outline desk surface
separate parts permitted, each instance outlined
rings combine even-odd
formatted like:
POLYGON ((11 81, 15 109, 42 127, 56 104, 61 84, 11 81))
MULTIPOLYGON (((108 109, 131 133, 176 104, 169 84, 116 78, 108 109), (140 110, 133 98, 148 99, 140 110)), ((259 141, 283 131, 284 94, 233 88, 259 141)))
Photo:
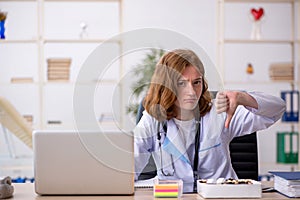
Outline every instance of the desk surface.
MULTIPOLYGON (((41 196, 37 195, 34 191, 34 184, 30 183, 15 183, 17 184, 13 184, 15 189, 13 198, 11 199, 26 200, 35 200, 33 199, 40 200, 55 200, 83 200, 81 199, 88 200, 99 200, 103 199, 116 200, 124 199, 125 200, 146 200, 155 199, 153 196, 152 189, 137 189, 134 195, 135 196, 41 196)), ((271 193, 263 193, 262 195, 262 199, 269 200, 281 200, 290 199, 278 193, 274 192, 269 192, 271 193)), ((198 199, 203 199, 202 197, 197 194, 184 194, 181 199, 185 200, 198 199)), ((300 200, 300 198, 291 198, 294 200, 300 200)), ((239 199, 234 199, 237 200, 239 199)))

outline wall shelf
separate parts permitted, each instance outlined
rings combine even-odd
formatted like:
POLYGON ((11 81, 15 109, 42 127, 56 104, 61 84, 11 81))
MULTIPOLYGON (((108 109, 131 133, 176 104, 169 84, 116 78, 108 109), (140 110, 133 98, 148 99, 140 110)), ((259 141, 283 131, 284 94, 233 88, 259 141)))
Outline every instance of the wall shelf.
MULTIPOLYGON (((100 44, 105 42, 111 50, 119 54, 122 49, 122 41, 110 38, 122 32, 123 23, 122 14, 123 4, 122 0, 0 0, 0 6, 2 11, 8 11, 6 39, 0 40, 1 55, 0 66, 1 66, 0 73, 1 95, 11 101, 22 98, 26 102, 33 97, 35 102, 24 107, 22 101, 13 103, 20 113, 31 114, 35 120, 33 127, 36 129, 45 129, 57 126, 60 129, 71 129, 75 126, 72 114, 73 89, 75 85, 87 87, 99 84, 97 80, 93 81, 79 82, 75 82, 81 67, 81 66, 92 51, 100 44), (71 58, 71 65, 69 69, 69 76, 68 80, 47 81, 49 75, 47 63, 47 58, 59 58, 71 58), (29 16, 27 20, 30 25, 26 30, 26 34, 20 34, 17 30, 24 26, 24 15, 29 16), (10 79, 21 77, 32 77, 33 81, 29 82, 18 80, 12 83, 10 79), (50 125, 46 122, 53 119, 63 122, 62 124, 56 125, 50 125), (10 56, 15 53, 17 59, 2 59, 10 56), (84 31, 81 25, 84 21, 89 27, 84 31), (33 95, 18 96, 23 94, 27 89, 33 95), (83 34, 84 38, 80 38, 83 34)), ((102 88, 106 93, 105 98, 111 96, 112 91, 118 83, 118 79, 122 76, 123 68, 121 60, 114 62, 112 68, 100 83, 102 88)), ((97 106, 96 114, 102 109, 108 112, 106 102, 100 105, 104 97, 101 97, 97 106)))
POLYGON ((225 83, 230 84, 235 84, 237 85, 242 84, 249 85, 247 84, 262 85, 271 85, 275 83, 276 84, 287 84, 285 85, 295 84, 295 81, 278 80, 262 81, 250 80, 247 80, 243 81, 228 81, 225 83))
MULTIPOLYGON (((82 2, 82 0, 43 0, 46 2, 82 2)), ((83 2, 119 2, 119 0, 86 0, 83 2)))
MULTIPOLYGON (((225 1, 223 2, 232 3, 293 3, 298 0, 224 0, 225 1)), ((219 0, 219 1, 223 1, 223 0, 219 0)))
POLYGON ((45 38, 44 43, 99 43, 99 44, 104 42, 109 43, 118 43, 122 42, 119 40, 113 40, 97 39, 46 39, 45 38))
POLYGON ((114 85, 119 83, 118 82, 117 80, 107 80, 95 81, 97 80, 93 81, 79 82, 69 81, 65 81, 61 80, 63 81, 47 81, 42 83, 45 85, 58 85, 63 84, 67 85, 65 84, 72 85, 88 85, 103 84, 107 85, 114 84, 114 85))
POLYGON ((0 45, 1 43, 6 44, 13 43, 17 44, 26 43, 38 43, 38 40, 36 39, 0 39, 0 45))
POLYGON ((243 39, 224 39, 222 42, 222 40, 219 42, 228 43, 232 43, 243 44, 241 43, 248 44, 246 43, 253 44, 290 44, 292 45, 296 42, 293 40, 275 40, 267 39, 259 40, 243 39))

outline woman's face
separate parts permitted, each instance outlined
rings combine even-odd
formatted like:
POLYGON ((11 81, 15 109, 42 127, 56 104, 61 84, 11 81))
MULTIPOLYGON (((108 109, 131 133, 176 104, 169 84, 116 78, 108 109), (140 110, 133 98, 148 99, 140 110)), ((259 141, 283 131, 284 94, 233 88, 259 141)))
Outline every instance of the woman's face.
POLYGON ((193 66, 187 66, 183 72, 181 77, 177 80, 177 101, 176 99, 175 104, 177 111, 177 117, 175 118, 178 118, 182 120, 187 117, 188 118, 192 117, 193 111, 197 105, 203 90, 203 77, 201 73, 193 66))

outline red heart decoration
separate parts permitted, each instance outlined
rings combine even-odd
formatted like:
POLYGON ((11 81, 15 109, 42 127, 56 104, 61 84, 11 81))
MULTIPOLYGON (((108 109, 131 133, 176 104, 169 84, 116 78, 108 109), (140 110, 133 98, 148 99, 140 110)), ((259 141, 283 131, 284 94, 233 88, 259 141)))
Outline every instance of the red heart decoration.
POLYGON ((252 14, 255 20, 256 21, 257 21, 264 15, 264 11, 263 8, 259 8, 259 10, 257 10, 253 8, 251 10, 251 14, 252 14))

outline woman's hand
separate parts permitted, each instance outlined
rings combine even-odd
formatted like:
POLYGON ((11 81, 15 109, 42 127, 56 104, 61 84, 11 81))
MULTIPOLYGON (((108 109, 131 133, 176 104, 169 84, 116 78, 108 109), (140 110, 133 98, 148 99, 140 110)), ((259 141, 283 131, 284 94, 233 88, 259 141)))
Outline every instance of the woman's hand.
POLYGON ((215 104, 216 108, 218 114, 224 112, 226 112, 227 115, 225 123, 225 128, 228 128, 231 120, 235 112, 237 107, 240 105, 249 106, 257 109, 258 105, 256 101, 253 97, 248 94, 244 92, 234 91, 223 91, 217 93, 216 98, 215 104))

